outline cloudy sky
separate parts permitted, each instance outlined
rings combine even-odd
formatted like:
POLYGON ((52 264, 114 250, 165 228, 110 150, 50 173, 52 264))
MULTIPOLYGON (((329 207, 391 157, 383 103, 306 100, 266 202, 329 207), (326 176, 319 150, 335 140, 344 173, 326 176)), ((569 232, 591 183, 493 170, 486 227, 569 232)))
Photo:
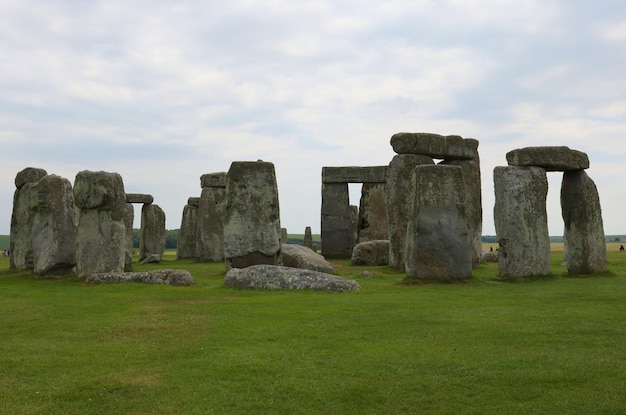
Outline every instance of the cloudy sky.
MULTIPOLYGON (((150 193, 166 213, 168 230, 178 228, 188 196, 199 196, 201 174, 228 170, 231 162, 262 159, 275 164, 279 191, 282 225, 292 233, 303 233, 306 225, 319 234, 322 166, 386 166, 394 155, 388 140, 394 133, 402 131, 459 135, 480 140, 484 217, 483 234, 495 235, 493 220, 493 168, 505 164, 507 151, 527 146, 562 145, 588 153, 591 163, 588 173, 599 188, 606 234, 626 234, 624 163, 626 159, 626 4, 621 0, 387 0, 383 1, 197 0, 162 1, 156 0, 1 0, 0 9, 0 234, 9 234, 15 174, 26 167, 39 167, 72 181, 80 170, 101 170, 121 173, 128 193, 150 193)), ((559 202, 560 173, 549 173, 549 225, 551 235, 563 234, 559 202)), ((358 204, 359 186, 351 186, 351 204, 358 204)))

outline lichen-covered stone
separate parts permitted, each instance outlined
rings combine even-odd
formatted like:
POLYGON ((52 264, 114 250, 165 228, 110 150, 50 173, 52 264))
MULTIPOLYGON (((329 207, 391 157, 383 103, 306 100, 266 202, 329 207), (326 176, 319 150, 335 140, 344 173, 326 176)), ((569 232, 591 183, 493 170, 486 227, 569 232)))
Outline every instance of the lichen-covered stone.
POLYGON ((311 249, 302 245, 284 243, 282 246, 282 253, 283 265, 289 267, 313 270, 330 274, 334 272, 333 266, 321 255, 315 252, 311 249))
POLYGON ((188 203, 183 210, 181 225, 178 233, 177 248, 177 259, 192 258, 196 258, 196 253, 198 229, 198 206, 195 206, 188 203))
POLYGON ((361 242, 355 246, 352 253, 351 262, 354 265, 388 265, 389 261, 389 255, 390 245, 389 240, 371 240, 367 241, 361 242))
POLYGON ((159 261, 165 251, 166 231, 165 227, 166 221, 165 212, 157 204, 145 204, 142 208, 141 224, 140 247, 139 260, 144 262, 145 258, 158 256, 159 261))
POLYGON ((500 166, 494 169, 495 204, 494 209, 494 219, 499 245, 499 275, 505 277, 522 277, 538 275, 546 275, 550 273, 550 246, 547 221, 546 204, 548 185, 545 168, 533 167, 500 166))
POLYGON ((226 186, 227 176, 227 172, 216 172, 212 173, 203 174, 200 178, 201 188, 212 187, 225 188, 226 186))
POLYGON ((599 196, 594 182, 584 170, 566 171, 563 176, 561 191, 562 214, 565 226, 564 235, 566 265, 569 272, 575 274, 589 274, 607 271, 606 248, 605 237, 599 196))
POLYGON ((148 284, 159 284, 177 286, 192 286, 195 282, 189 271, 184 270, 162 269, 145 272, 120 272, 98 273, 90 274, 85 276, 86 283, 92 284, 107 283, 134 282, 140 282, 148 284))
POLYGON ((355 281, 332 275, 310 270, 270 265, 256 265, 241 269, 233 268, 226 273, 225 280, 225 285, 230 287, 250 289, 279 290, 316 290, 336 292, 342 292, 355 291, 360 289, 360 285, 355 281))
POLYGON ((322 183, 321 228, 321 236, 322 234, 321 247, 322 255, 327 258, 349 258, 353 247, 353 237, 352 212, 349 203, 348 183, 322 183))
POLYGON ((460 136, 454 135, 445 136, 431 133, 414 133, 403 132, 394 134, 391 138, 390 142, 393 149, 397 154, 417 154, 439 159, 472 159, 477 157, 477 153, 478 141, 474 139, 465 139, 460 136))
POLYGON ((589 168, 589 160, 587 154, 576 150, 573 150, 565 146, 539 146, 537 147, 529 147, 513 150, 506 154, 507 163, 511 166, 530 166, 541 167, 548 171, 562 171, 586 169, 589 168))
POLYGON ((340 167, 322 167, 322 183, 384 183, 386 179, 387 166, 367 166, 363 167, 359 166, 344 166, 340 167))
POLYGON ((202 190, 197 212, 197 222, 196 245, 195 258, 197 262, 219 262, 224 260, 224 233, 226 201, 226 188, 218 186, 205 186, 202 190))
POLYGON ((147 194, 127 193, 126 196, 126 201, 127 203, 136 204, 151 204, 155 201, 152 195, 147 194))
POLYGON ((384 183, 363 183, 358 213, 358 238, 357 242, 362 242, 372 240, 384 240, 388 239, 388 231, 387 218, 385 206, 385 198, 384 183))

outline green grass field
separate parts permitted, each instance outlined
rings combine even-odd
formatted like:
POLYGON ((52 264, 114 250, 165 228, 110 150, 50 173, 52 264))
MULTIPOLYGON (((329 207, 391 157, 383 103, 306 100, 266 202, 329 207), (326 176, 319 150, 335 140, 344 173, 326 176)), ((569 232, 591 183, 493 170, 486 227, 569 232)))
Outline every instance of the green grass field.
POLYGON ((45 279, 8 269, 8 258, 0 258, 0 414, 586 414, 626 414, 626 254, 609 250, 609 273, 584 277, 566 275, 560 251, 553 252, 552 276, 505 283, 497 279, 497 264, 480 264, 469 283, 402 285, 404 275, 383 267, 354 267, 347 261, 335 261, 337 274, 358 280, 363 289, 355 293, 271 292, 232 289, 223 286, 223 263, 205 264, 176 260, 172 252, 158 265, 135 266, 135 270, 182 268, 191 271, 197 283, 192 287, 151 286, 139 284, 86 285, 74 277, 45 279))

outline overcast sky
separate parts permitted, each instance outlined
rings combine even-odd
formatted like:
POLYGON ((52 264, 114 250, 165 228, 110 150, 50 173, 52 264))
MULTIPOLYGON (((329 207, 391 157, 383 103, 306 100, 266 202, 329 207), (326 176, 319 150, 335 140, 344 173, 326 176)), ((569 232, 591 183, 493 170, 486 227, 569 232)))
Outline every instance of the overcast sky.
MULTIPOLYGON (((71 180, 82 170, 119 172, 123 177, 126 193, 150 193, 166 213, 168 230, 180 227, 183 207, 190 196, 199 196, 201 174, 228 170, 232 161, 264 160, 274 162, 278 183, 282 225, 292 233, 303 233, 306 226, 320 232, 321 170, 323 166, 386 166, 394 155, 388 139, 399 131, 462 135, 479 140, 483 190, 483 234, 493 235, 493 167, 506 164, 506 152, 520 147, 565 145, 588 154, 592 165, 587 172, 599 188, 606 234, 626 234, 624 203, 626 199, 626 4, 623 0, 387 0, 383 1, 199 0, 160 1, 156 0, 1 0, 0 9, 0 234, 9 234, 15 174, 27 167, 38 167, 71 180)), ((564 233, 559 203, 560 173, 549 173, 549 226, 552 236, 564 233)), ((351 186, 351 204, 358 204, 360 186, 351 186)))

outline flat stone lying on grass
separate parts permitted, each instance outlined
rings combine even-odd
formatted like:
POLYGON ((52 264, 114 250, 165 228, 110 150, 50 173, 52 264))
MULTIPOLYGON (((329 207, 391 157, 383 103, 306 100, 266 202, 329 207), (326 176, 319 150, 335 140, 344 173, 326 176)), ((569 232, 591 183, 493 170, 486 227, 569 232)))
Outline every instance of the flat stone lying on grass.
POLYGON ((311 270, 330 274, 335 271, 332 265, 324 257, 311 249, 303 245, 289 244, 283 243, 282 247, 283 265, 288 267, 311 270))
POLYGON ((161 270, 155 270, 147 272, 123 272, 99 273, 91 274, 86 276, 86 283, 92 284, 103 283, 138 282, 142 282, 148 284, 160 284, 176 286, 192 286, 195 282, 189 271, 183 270, 163 269, 161 270))
POLYGON ((237 288, 247 288, 271 290, 302 290, 306 289, 315 290, 337 292, 355 291, 360 289, 360 285, 355 281, 336 276, 315 271, 292 268, 283 266, 265 265, 254 265, 243 269, 233 268, 226 273, 224 285, 237 288))

